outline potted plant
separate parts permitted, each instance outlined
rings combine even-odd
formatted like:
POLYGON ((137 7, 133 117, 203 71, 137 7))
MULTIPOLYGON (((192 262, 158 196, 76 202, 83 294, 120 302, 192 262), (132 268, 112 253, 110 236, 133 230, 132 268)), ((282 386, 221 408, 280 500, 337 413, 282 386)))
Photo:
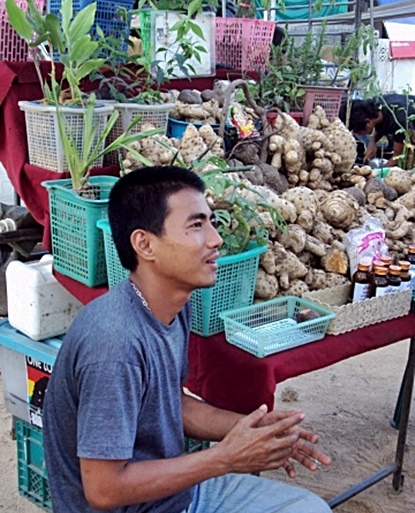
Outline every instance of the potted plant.
MULTIPOLYGON (((21 36, 26 39, 33 48, 39 47, 42 43, 47 42, 51 60, 50 86, 44 81, 43 86, 45 105, 38 101, 39 106, 47 109, 56 130, 52 138, 59 139, 57 150, 65 162, 62 170, 69 172, 70 178, 44 182, 49 194, 52 243, 55 269, 91 287, 106 283, 106 270, 102 234, 96 227, 96 220, 106 216, 109 192, 116 178, 105 176, 89 177, 90 171, 104 154, 124 147, 131 142, 160 132, 156 129, 148 132, 129 133, 138 121, 139 116, 132 120, 126 131, 122 133, 109 145, 105 146, 105 140, 120 114, 110 106, 98 107, 94 93, 88 96, 82 91, 81 80, 104 62, 101 58, 95 58, 99 43, 93 41, 89 32, 94 20, 95 4, 90 4, 73 16, 72 0, 64 0, 61 11, 61 20, 54 14, 41 15, 36 9, 32 0, 28 0, 28 13, 18 8, 12 0, 8 0, 7 6, 10 22, 21 36), (62 80, 58 82, 54 58, 56 54, 64 67, 62 80), (103 121, 97 114, 97 109, 107 109, 103 121), (68 82, 70 94, 67 94, 64 79, 68 82), (71 125, 74 115, 78 121, 71 125), (69 106, 63 105, 62 101, 69 102, 69 106)), ((45 136, 44 127, 40 122, 38 128, 42 140, 45 136)), ((136 157, 149 164, 146 159, 136 152, 136 157)))

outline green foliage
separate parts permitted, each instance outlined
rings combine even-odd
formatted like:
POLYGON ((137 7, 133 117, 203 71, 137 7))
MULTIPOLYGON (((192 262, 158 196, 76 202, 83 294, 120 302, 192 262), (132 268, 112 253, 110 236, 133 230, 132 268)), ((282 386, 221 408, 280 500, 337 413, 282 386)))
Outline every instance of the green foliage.
MULTIPOLYGON (((51 88, 47 83, 42 81, 43 94, 45 99, 48 103, 61 102, 63 97, 62 83, 66 80, 69 86, 71 103, 82 103, 85 96, 80 87, 81 81, 91 73, 103 65, 104 59, 98 57, 99 46, 97 42, 93 41, 89 33, 94 22, 96 9, 96 3, 90 4, 74 15, 72 0, 63 0, 60 13, 61 19, 54 13, 42 14, 37 10, 33 0, 28 0, 28 8, 26 12, 15 4, 14 0, 6 0, 6 8, 9 20, 12 26, 21 37, 28 42, 30 48, 36 49, 46 43, 49 57, 51 61, 51 88), (59 55, 58 59, 64 66, 62 80, 57 83, 54 57, 55 52, 59 55)), ((37 52, 33 52, 35 64, 39 66, 37 52)))
POLYGON ((59 133, 61 137, 63 150, 68 166, 72 181, 73 188, 78 191, 82 191, 83 187, 86 185, 90 170, 95 160, 109 152, 118 150, 123 148, 134 153, 134 155, 146 165, 151 165, 153 164, 137 152, 131 149, 128 145, 133 142, 163 132, 162 128, 140 132, 130 133, 131 129, 140 121, 141 116, 135 117, 125 131, 111 143, 104 147, 105 140, 112 129, 119 116, 119 111, 113 111, 101 134, 96 139, 99 122, 94 122, 94 115, 96 104, 96 99, 94 94, 91 93, 84 108, 83 119, 82 151, 80 151, 76 143, 77 139, 70 129, 65 119, 65 115, 62 110, 62 106, 58 103, 56 104, 59 133))
POLYGON ((320 32, 316 34, 308 32, 301 44, 297 44, 296 38, 287 33, 281 44, 277 46, 272 45, 270 63, 268 69, 259 73, 259 79, 257 87, 257 97, 262 105, 270 107, 277 107, 286 112, 302 110, 302 102, 305 92, 303 85, 316 85, 320 80, 323 68, 323 62, 317 58, 325 41, 325 24, 320 32))
MULTIPOLYGON (((234 168, 230 169, 221 166, 199 174, 205 183, 207 192, 213 199, 211 207, 215 214, 217 229, 223 240, 221 251, 222 256, 237 254, 246 250, 250 241, 254 241, 261 245, 266 245, 268 241, 268 231, 259 211, 268 211, 275 226, 283 232, 287 228, 279 211, 267 203, 260 193, 243 182, 227 176, 227 172, 235 172, 234 168), (245 196, 242 191, 250 191, 245 196)), ((217 164, 222 159, 216 159, 217 164)))
POLYGON ((392 115, 396 124, 400 127, 396 133, 404 135, 403 148, 402 154, 397 159, 397 165, 403 169, 410 170, 415 170, 415 129, 413 128, 415 125, 415 114, 409 114, 409 110, 415 108, 415 102, 410 96, 410 89, 402 91, 406 99, 405 106, 399 107, 396 105, 389 105, 384 101, 382 102, 392 115), (405 112, 405 125, 403 126, 399 121, 395 113, 400 110, 405 112))

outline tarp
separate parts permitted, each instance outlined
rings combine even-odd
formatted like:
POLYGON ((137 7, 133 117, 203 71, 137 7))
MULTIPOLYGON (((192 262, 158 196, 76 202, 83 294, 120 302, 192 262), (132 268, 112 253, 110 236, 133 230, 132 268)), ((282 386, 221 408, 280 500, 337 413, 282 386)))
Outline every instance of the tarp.
MULTIPOLYGON (((412 0, 412 13, 408 13, 414 15, 414 16, 407 16, 399 18, 400 17, 393 18, 393 22, 405 23, 410 24, 415 24, 415 4, 412 0)), ((380 6, 384 6, 389 5, 393 6, 393 4, 401 3, 400 0, 378 0, 379 7, 380 6)))
MULTIPOLYGON (((283 22, 297 20, 301 21, 308 20, 310 16, 310 4, 309 0, 284 0, 285 5, 284 9, 277 7, 275 15, 275 20, 283 22)), ((347 12, 347 0, 324 0, 320 9, 316 10, 314 7, 311 13, 311 18, 330 16, 347 12)), ((256 2, 260 3, 260 0, 256 0, 256 2)))

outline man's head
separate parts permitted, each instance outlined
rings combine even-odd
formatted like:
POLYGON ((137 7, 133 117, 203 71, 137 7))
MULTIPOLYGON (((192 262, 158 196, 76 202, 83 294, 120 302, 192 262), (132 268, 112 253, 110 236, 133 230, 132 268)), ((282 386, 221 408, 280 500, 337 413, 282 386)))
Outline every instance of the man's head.
MULTIPOLYGON (((379 107, 374 100, 353 100, 352 103, 349 125, 350 130, 358 134, 370 134, 372 131, 379 117, 379 107)), ((344 123, 346 119, 346 103, 343 103, 340 112, 339 117, 344 123)))
POLYGON ((173 166, 157 166, 153 167, 141 168, 122 177, 114 186, 110 193, 108 213, 112 234, 122 265, 133 272, 137 265, 137 257, 130 240, 132 233, 138 229, 144 230, 158 236, 163 234, 165 221, 169 211, 169 199, 171 195, 186 189, 192 190, 204 194, 204 183, 197 174, 189 170, 173 166))

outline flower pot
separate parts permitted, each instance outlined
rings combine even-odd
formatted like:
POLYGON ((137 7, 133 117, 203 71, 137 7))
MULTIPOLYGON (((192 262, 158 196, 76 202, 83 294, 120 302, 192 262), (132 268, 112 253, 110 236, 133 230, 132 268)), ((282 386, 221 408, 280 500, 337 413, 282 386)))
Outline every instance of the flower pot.
MULTIPOLYGON (((29 154, 29 164, 61 173, 69 171, 64 153, 61 136, 59 130, 56 107, 51 105, 44 105, 39 102, 31 101, 19 101, 18 105, 25 113, 26 128, 29 154)), ((62 106, 61 109, 65 117, 65 122, 68 132, 75 139, 78 151, 82 152, 83 144, 84 118, 85 109, 81 107, 62 106)), ((98 126, 92 147, 94 147, 107 123, 108 119, 115 107, 110 104, 95 106, 94 124, 98 126)), ((92 167, 103 167, 103 157, 99 157, 94 162, 92 167)), ((101 147, 104 148, 105 141, 101 147)))
POLYGON ((97 228, 97 220, 107 218, 109 194, 118 178, 109 176, 97 176, 88 178, 91 188, 87 193, 95 197, 81 196, 72 189, 71 179, 51 180, 41 183, 48 190, 50 211, 53 264, 55 269, 59 272, 91 287, 107 284, 107 275, 103 235, 101 230, 97 228))

